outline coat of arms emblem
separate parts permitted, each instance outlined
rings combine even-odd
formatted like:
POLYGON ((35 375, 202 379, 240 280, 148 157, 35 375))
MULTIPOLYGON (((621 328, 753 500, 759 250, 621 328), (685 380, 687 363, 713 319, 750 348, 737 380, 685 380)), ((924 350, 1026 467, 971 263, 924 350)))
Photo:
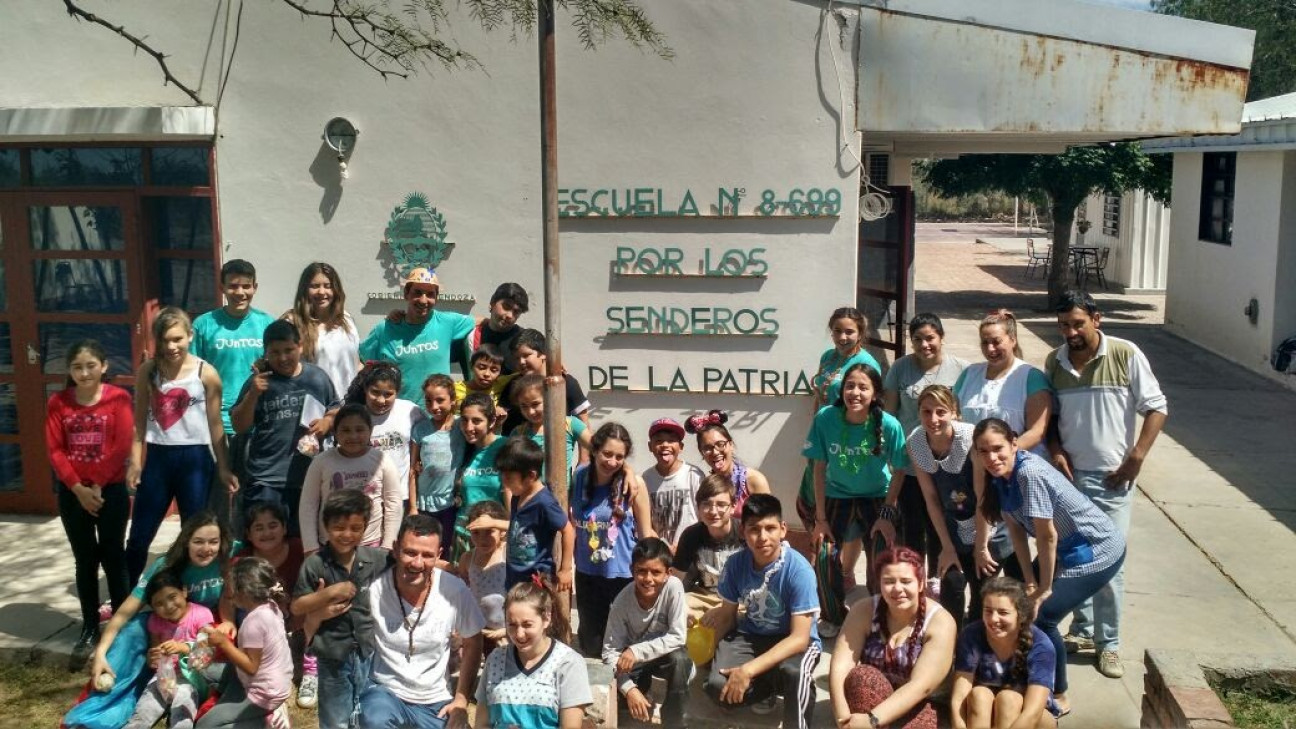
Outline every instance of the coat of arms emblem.
POLYGON ((395 207, 385 230, 384 241, 392 256, 401 277, 407 275, 412 268, 421 267, 436 268, 445 260, 456 245, 446 240, 446 229, 444 217, 429 201, 423 193, 414 192, 405 197, 401 205, 395 207))

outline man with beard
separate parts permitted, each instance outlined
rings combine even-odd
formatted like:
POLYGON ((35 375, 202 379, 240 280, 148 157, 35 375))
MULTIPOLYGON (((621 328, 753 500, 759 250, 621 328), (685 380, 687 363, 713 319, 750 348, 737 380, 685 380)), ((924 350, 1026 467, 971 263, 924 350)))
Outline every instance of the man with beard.
POLYGON ((458 578, 437 567, 441 554, 441 528, 436 518, 417 513, 403 520, 394 548, 395 565, 370 586, 367 597, 374 620, 375 649, 371 685, 360 698, 360 729, 374 729, 467 727, 466 708, 480 664, 484 618, 470 589, 458 578), (452 632, 462 639, 462 657, 457 685, 452 695, 448 685, 452 632))
MULTIPOLYGON (((1045 373, 1057 397, 1057 427, 1049 445, 1055 466, 1071 479, 1077 488, 1111 518, 1123 536, 1128 534, 1133 489, 1143 463, 1167 418, 1167 401, 1145 355, 1134 343, 1100 332, 1102 316, 1093 298, 1086 292, 1066 292, 1055 312, 1065 343, 1046 357, 1045 373), (1145 419, 1135 439, 1136 413, 1145 419)), ((1069 633, 1064 639, 1069 653, 1089 649, 1096 650, 1098 671, 1111 678, 1120 678, 1124 672, 1120 659, 1119 627, 1123 587, 1123 569, 1097 594, 1075 611, 1069 633)))

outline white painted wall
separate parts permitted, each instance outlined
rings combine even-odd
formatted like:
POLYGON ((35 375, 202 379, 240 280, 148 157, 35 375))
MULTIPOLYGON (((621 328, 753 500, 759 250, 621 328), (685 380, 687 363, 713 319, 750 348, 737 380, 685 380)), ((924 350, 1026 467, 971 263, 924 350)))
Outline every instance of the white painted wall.
POLYGON ((1172 202, 1171 243, 1166 302, 1166 327, 1175 333, 1254 370, 1268 373, 1275 319, 1275 296, 1281 204, 1284 198, 1284 158, 1282 152, 1240 152, 1237 159, 1233 244, 1228 246, 1197 240, 1202 164, 1201 153, 1175 153, 1172 202), (1252 297, 1260 303, 1258 323, 1252 326, 1242 312, 1252 297))
POLYGON ((1285 151, 1283 155, 1283 177, 1281 215, 1279 222, 1278 250, 1275 281, 1274 316, 1272 346, 1276 346, 1289 337, 1296 336, 1296 151, 1285 151))
MULTIPOLYGON (((827 340, 824 321, 831 308, 853 303, 857 170, 841 148, 842 120, 854 120, 854 108, 842 109, 827 43, 839 43, 844 97, 853 106, 856 9, 839 11, 846 30, 820 33, 820 8, 814 4, 769 0, 704 3, 674 0, 648 4, 649 13, 678 55, 668 62, 613 40, 596 53, 583 50, 563 15, 558 42, 560 173, 562 187, 662 187, 668 200, 691 188, 705 211, 718 187, 745 187, 753 200, 765 189, 840 187, 844 203, 840 217, 808 220, 724 219, 567 220, 563 222, 564 354, 569 370, 587 385, 589 365, 627 366, 630 388, 647 388, 646 369, 682 368, 697 390, 704 366, 812 373, 827 340), (776 307, 780 335, 776 339, 605 338, 607 306, 643 305, 776 307), (770 271, 765 281, 613 281, 608 267, 617 245, 680 247, 691 261, 732 248, 765 248, 770 271)), ((480 316, 496 283, 515 279, 532 292, 534 305, 522 323, 543 329, 537 72, 535 42, 524 37, 512 42, 507 31, 485 36, 466 16, 453 25, 453 36, 486 65, 486 72, 434 70, 413 79, 382 81, 328 38, 328 29, 274 1, 244 4, 240 39, 218 116, 219 205, 227 258, 248 257, 262 272, 258 305, 277 314, 288 307, 300 269, 315 258, 338 264, 348 291, 348 306, 365 332, 393 304, 366 301, 365 292, 396 292, 379 244, 391 210, 411 191, 423 191, 443 214, 456 250, 439 269, 445 293, 474 293, 476 306, 445 305, 480 316), (348 117, 361 131, 345 186, 338 185, 335 160, 319 139, 324 123, 335 115, 348 117)), ((49 0, 15 0, 0 27, 6 73, 0 73, 0 97, 7 106, 119 106, 186 104, 185 96, 163 85, 154 63, 103 29, 75 23, 49 0)), ((734 432, 741 456, 770 474, 777 495, 792 497, 803 463, 798 455, 810 416, 808 397, 595 393, 595 422, 616 419, 642 435, 653 418, 719 407, 735 411, 734 432)), ((229 2, 175 0, 159 13, 157 2, 86 0, 88 8, 145 36, 169 53, 175 74, 202 86, 204 100, 214 101, 217 71, 229 58, 233 37, 229 2)), ((642 447, 632 460, 645 468, 652 460, 642 447)))
MULTIPOLYGON (((1094 224, 1085 236, 1085 245, 1110 248, 1105 276, 1109 283, 1130 293, 1162 291, 1165 287, 1169 248, 1171 210, 1138 189, 1122 194, 1120 219, 1116 236, 1104 235, 1102 226, 1104 194, 1090 195, 1086 202, 1088 219, 1094 224)), ((1078 230, 1073 228, 1073 241, 1077 240, 1078 230)))

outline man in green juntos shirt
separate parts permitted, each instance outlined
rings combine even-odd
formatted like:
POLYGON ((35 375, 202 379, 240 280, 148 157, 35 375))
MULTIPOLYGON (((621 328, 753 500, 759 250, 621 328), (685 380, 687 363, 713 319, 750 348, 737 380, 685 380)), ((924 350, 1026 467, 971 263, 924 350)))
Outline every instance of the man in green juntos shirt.
MULTIPOLYGON (((233 470, 240 476, 243 464, 244 439, 236 439, 230 420, 230 413, 246 380, 252 375, 255 363, 262 355, 264 330, 275 318, 251 305, 257 290, 256 270, 253 264, 243 259, 231 259, 221 267, 221 282, 225 305, 197 317, 193 323, 192 353, 212 365, 220 376, 223 388, 221 410, 222 421, 230 446, 233 470)), ((211 506, 223 520, 228 520, 229 502, 226 489, 211 489, 211 506)))
POLYGON ((434 310, 440 284, 434 271, 421 267, 411 270, 404 283, 404 296, 406 303, 403 320, 398 322, 387 319, 377 324, 359 347, 362 360, 384 360, 396 363, 402 372, 402 385, 399 397, 417 403, 423 402, 422 384, 430 374, 449 374, 452 345, 472 333, 475 322, 470 316, 434 310))

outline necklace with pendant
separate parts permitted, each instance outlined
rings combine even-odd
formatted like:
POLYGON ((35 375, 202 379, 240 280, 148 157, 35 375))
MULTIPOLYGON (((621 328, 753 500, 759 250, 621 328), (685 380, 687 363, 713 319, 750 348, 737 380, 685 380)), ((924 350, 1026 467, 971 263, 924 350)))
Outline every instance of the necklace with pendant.
POLYGON ((396 596, 402 612, 402 624, 407 631, 408 635, 407 662, 412 660, 414 649, 415 632, 426 610, 426 598, 430 594, 432 575, 428 574, 425 579, 427 583, 417 603, 412 606, 419 612, 412 622, 409 613, 405 607, 405 602, 400 594, 396 571, 393 569, 393 584, 396 589, 396 596))

